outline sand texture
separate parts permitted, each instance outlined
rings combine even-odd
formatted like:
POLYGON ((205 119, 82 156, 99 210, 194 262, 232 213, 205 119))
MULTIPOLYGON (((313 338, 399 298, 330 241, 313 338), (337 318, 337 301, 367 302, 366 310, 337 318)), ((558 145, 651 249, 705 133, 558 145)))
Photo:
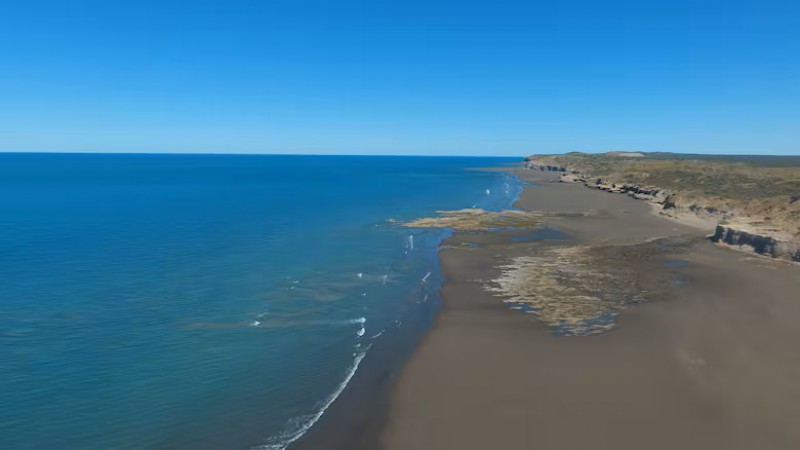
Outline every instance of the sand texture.
POLYGON ((379 441, 388 450, 431 449, 632 449, 720 449, 800 449, 800 351, 800 267, 715 246, 705 238, 714 230, 702 230, 654 216, 644 201, 556 181, 558 173, 528 171, 521 174, 537 186, 527 187, 516 205, 536 215, 536 223, 568 234, 571 239, 518 239, 518 230, 455 233, 440 252, 446 281, 442 291, 444 305, 433 328, 402 371, 390 394, 388 416, 379 441))

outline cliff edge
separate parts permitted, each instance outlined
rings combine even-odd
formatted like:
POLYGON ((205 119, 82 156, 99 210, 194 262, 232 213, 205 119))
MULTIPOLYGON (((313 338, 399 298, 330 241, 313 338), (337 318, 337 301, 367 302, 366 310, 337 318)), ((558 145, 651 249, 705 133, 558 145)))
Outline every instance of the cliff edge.
POLYGON ((596 154, 574 152, 561 155, 531 155, 523 161, 525 169, 558 172, 562 182, 579 182, 590 188, 624 194, 650 202, 659 214, 707 228, 713 242, 755 252, 767 256, 800 262, 800 156, 752 156, 684 155, 665 153, 615 152, 596 154))

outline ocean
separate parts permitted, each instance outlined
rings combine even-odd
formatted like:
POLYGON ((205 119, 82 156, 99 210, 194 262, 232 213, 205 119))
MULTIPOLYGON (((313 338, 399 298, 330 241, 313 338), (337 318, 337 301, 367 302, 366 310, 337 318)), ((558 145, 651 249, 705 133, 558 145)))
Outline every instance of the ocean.
POLYGON ((142 449, 280 449, 297 440, 317 422, 373 351, 390 351, 373 345, 392 333, 422 333, 426 326, 408 323, 436 311, 441 283, 436 250, 447 230, 406 229, 396 222, 434 214, 436 210, 475 207, 496 210, 510 207, 522 187, 505 172, 469 169, 514 164, 514 158, 214 155, 0 154, 0 449, 142 449))

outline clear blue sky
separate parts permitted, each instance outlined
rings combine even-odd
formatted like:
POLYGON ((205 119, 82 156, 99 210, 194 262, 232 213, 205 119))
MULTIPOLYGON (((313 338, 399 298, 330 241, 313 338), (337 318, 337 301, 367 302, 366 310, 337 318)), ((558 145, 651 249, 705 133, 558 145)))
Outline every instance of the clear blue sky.
POLYGON ((633 150, 727 153, 800 153, 800 1, 769 1, 481 1, 302 1, 203 1, 66 1, 8 0, 0 5, 0 151, 219 152, 524 155, 531 152, 633 150))

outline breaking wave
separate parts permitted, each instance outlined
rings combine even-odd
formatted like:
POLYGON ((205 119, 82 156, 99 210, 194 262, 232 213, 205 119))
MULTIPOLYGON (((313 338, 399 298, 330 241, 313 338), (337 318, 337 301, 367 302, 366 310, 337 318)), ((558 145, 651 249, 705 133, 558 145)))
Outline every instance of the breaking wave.
POLYGON ((357 354, 343 381, 338 386, 334 392, 321 404, 316 413, 306 417, 305 420, 301 419, 299 424, 292 431, 285 433, 279 437, 280 443, 271 443, 258 446, 253 448, 253 450, 283 450, 303 436, 322 416, 334 401, 339 397, 355 374, 361 362, 371 346, 371 344, 361 352, 357 354))

